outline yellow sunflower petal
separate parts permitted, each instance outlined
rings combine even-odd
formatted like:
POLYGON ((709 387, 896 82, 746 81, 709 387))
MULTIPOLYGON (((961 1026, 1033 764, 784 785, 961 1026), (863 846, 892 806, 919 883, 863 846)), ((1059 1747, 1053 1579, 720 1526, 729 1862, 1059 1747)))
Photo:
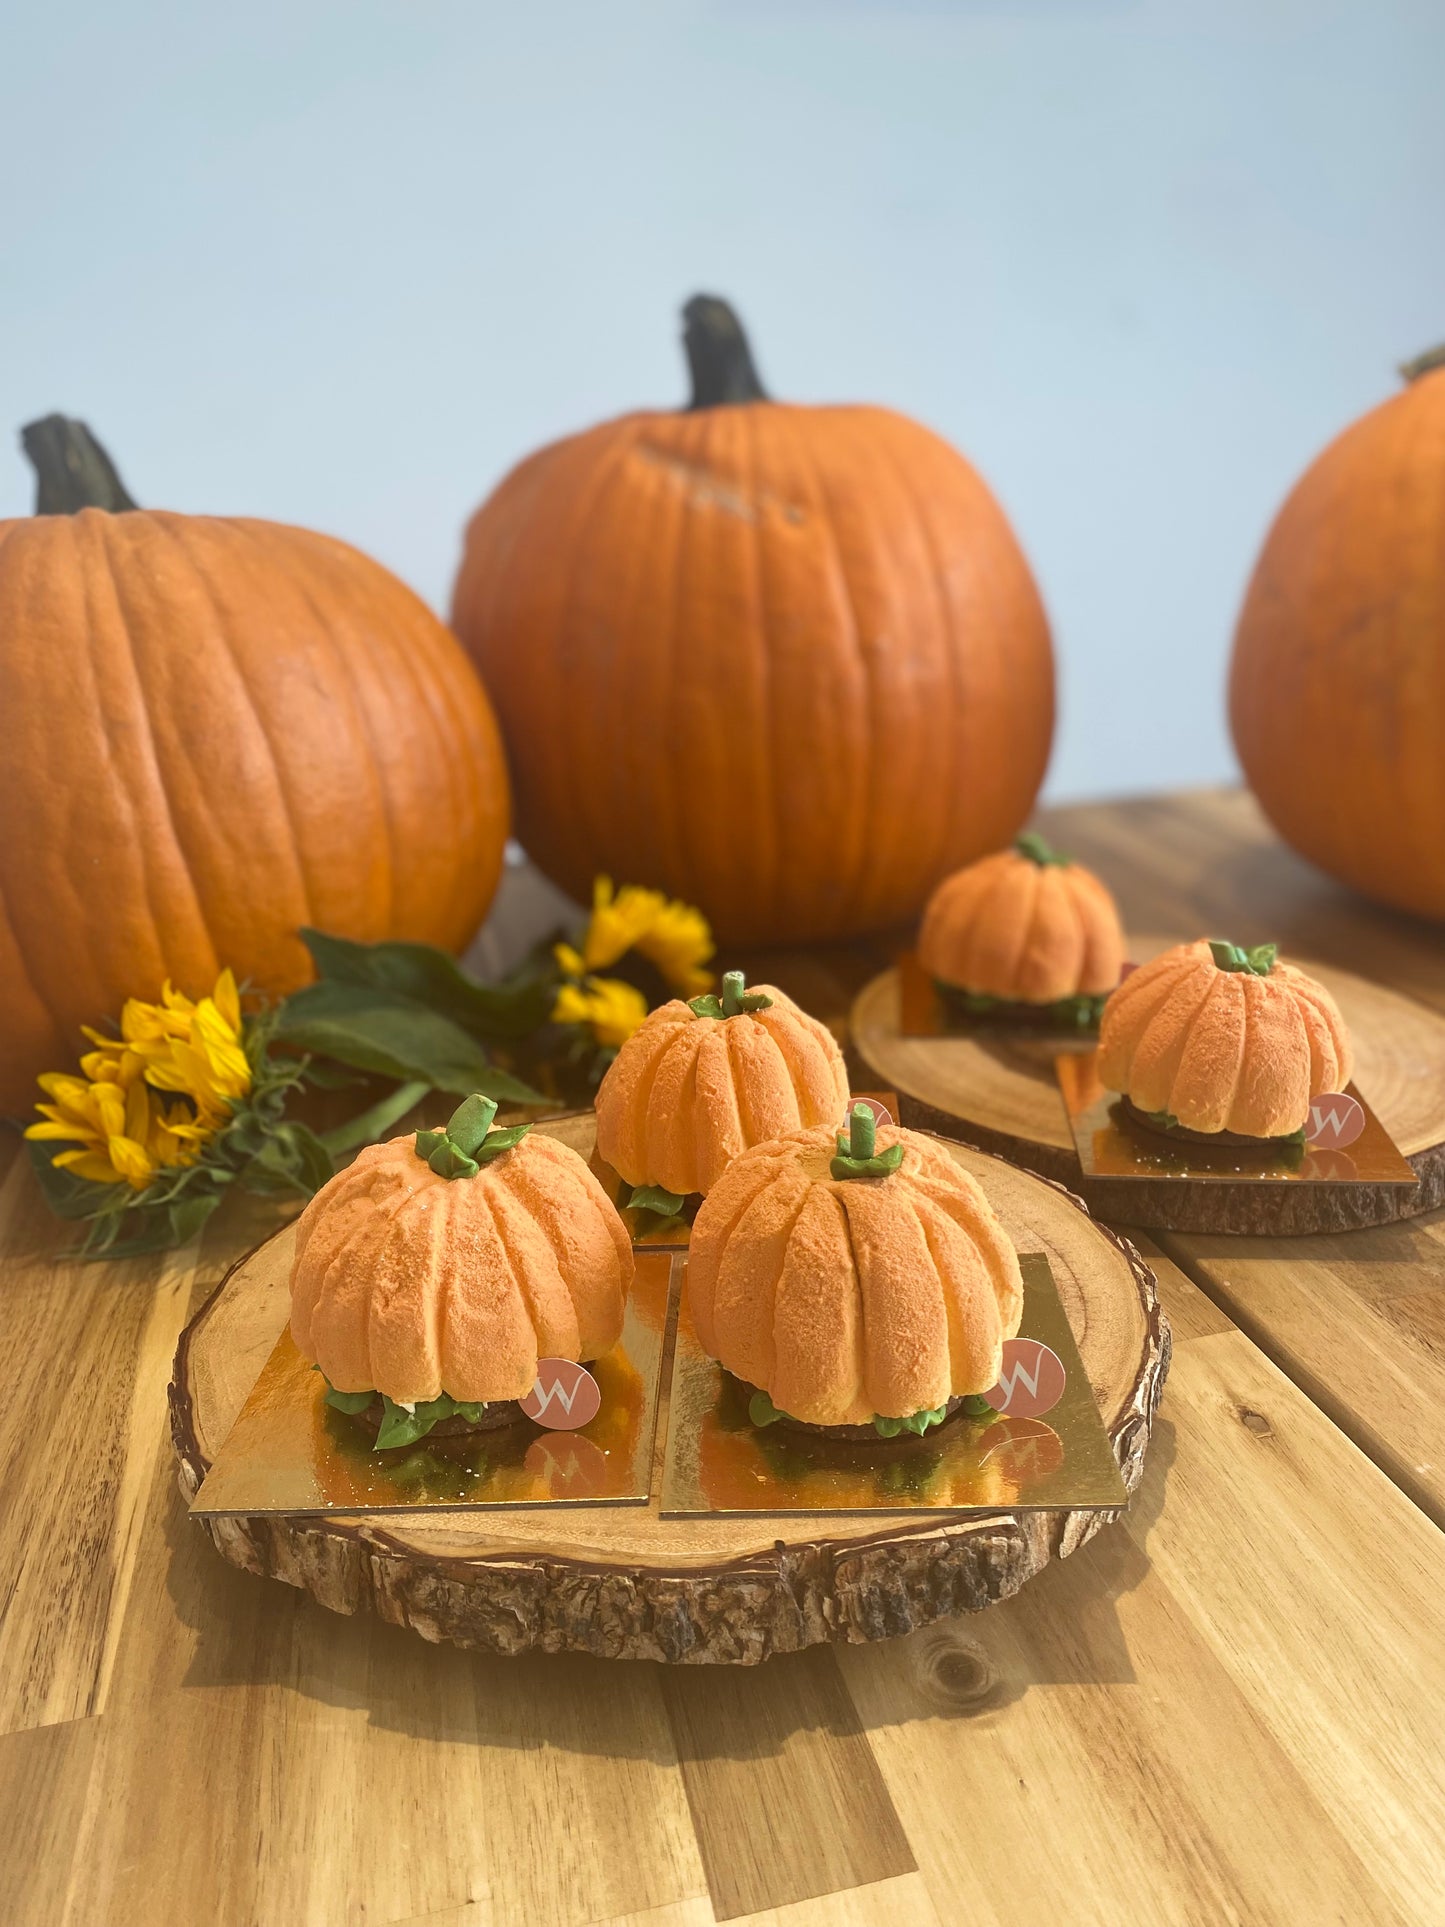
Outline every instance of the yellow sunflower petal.
POLYGON ((124 1181, 107 1158, 91 1150, 76 1150, 56 1154, 52 1160, 53 1165, 73 1171, 77 1176, 97 1183, 115 1183, 124 1181))
POLYGON ((214 1004, 233 1035, 239 1037, 241 1026, 241 1009, 238 989, 233 971, 228 967, 218 977, 213 994, 214 1004))
POLYGON ((582 955, 570 945, 564 942, 560 942, 553 946, 553 954, 559 966, 568 977, 580 978, 585 974, 586 966, 582 955))
MULTIPOLYGON (((53 1118, 28 1125, 23 1134, 26 1138, 40 1140, 76 1140, 84 1144, 99 1143, 99 1134, 79 1123, 57 1118, 53 1118)), ((53 1107, 37 1107, 49 1110, 53 1107)))
POLYGON ((110 1138, 107 1148, 110 1160, 116 1171, 135 1189, 142 1189, 151 1182, 155 1174, 156 1166, 144 1145, 122 1134, 118 1134, 110 1138))

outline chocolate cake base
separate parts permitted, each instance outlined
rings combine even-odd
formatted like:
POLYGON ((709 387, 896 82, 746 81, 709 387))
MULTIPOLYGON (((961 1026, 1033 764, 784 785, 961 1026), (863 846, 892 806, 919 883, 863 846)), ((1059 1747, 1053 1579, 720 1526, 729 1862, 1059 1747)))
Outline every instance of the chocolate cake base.
MULTIPOLYGON (((945 1418, 921 1435, 905 1431, 886 1437, 878 1432, 872 1424, 822 1426, 795 1419, 784 1413, 774 1423, 791 1431, 837 1440, 886 1446, 915 1443, 931 1438, 952 1421, 964 1404, 967 1395, 957 1395, 948 1401, 945 1418)), ((745 1395, 749 1400, 757 1388, 743 1384, 745 1395)))
MULTIPOLYGON (((519 1400, 488 1402, 481 1418, 474 1422, 457 1415, 439 1421, 416 1443, 423 1444, 436 1440, 461 1437, 493 1431, 513 1424, 525 1418, 519 1400)), ((362 1412, 350 1416, 375 1442, 385 1417, 385 1404, 378 1395, 362 1412)), ((411 1448, 403 1446, 388 1449, 406 1450, 411 1448)))
POLYGON ((1294 1144, 1299 1141, 1288 1135, 1264 1138, 1223 1131, 1208 1133, 1199 1132, 1180 1125, 1165 1127, 1155 1122, 1126 1096, 1122 1100, 1122 1109, 1131 1124, 1166 1142, 1186 1142, 1207 1146, 1233 1147, 1260 1151, 1277 1149, 1294 1144))

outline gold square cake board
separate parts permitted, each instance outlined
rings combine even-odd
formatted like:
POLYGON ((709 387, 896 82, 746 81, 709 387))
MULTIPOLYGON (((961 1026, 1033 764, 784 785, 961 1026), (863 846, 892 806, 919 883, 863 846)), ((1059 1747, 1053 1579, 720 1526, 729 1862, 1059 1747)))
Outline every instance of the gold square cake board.
POLYGON ((1206 1183, 1418 1185, 1419 1178, 1353 1083, 1347 1089, 1365 1111, 1365 1129, 1345 1150, 1326 1150, 1304 1145, 1256 1149, 1224 1145, 1214 1147, 1184 1139, 1176 1142, 1131 1121, 1122 1110, 1122 1098, 1102 1086, 1097 1073, 1097 1050, 1057 1056, 1055 1069, 1084 1177, 1168 1180, 1188 1179, 1206 1183))
POLYGON ((1026 1297, 1020 1335, 1040 1340, 1056 1352, 1066 1371, 1061 1401, 1042 1417, 973 1419, 961 1414, 931 1434, 857 1443, 823 1438, 779 1423, 756 1429, 747 1419, 747 1393, 700 1348, 684 1294, 676 1330, 660 1508, 663 1518, 715 1513, 825 1513, 914 1510, 1117 1509, 1128 1503, 1125 1488, 1045 1255, 1021 1254, 1026 1297))
POLYGON ((379 1453, 354 1421, 324 1404, 325 1385, 283 1331, 191 1505, 199 1515, 360 1514, 546 1506, 645 1504, 650 1495, 658 1410, 674 1261, 668 1253, 639 1253, 621 1339, 612 1351, 589 1366, 602 1389, 602 1406, 594 1420, 574 1431, 547 1432, 524 1420, 506 1428, 379 1453))

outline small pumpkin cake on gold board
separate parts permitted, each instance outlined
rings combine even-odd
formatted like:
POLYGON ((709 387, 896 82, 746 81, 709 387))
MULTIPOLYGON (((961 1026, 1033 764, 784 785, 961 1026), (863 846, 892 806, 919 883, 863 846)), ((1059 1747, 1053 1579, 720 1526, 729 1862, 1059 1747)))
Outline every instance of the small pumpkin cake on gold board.
POLYGON ((971 1400, 976 1411, 1001 1374, 1004 1341, 1018 1334, 1025 1297, 1019 1259, 981 1187, 934 1139, 875 1119, 871 1106, 860 1102, 849 1114, 846 1134, 831 1128, 795 1131, 748 1151, 733 1162, 703 1202, 693 1228, 685 1289, 700 1346, 736 1378, 755 1388, 748 1414, 757 1425, 783 1421, 843 1438, 874 1439, 929 1431, 971 1400))
POLYGON ((753 1146, 792 1130, 834 1122, 848 1106, 849 1086, 842 1051, 827 1028, 770 985, 748 992, 742 971, 724 974, 721 995, 671 1001, 655 1010, 622 1045, 596 1096, 597 1152, 631 1187, 653 1187, 680 1200, 691 1194, 708 1194, 734 1159, 753 1146))
POLYGON ((558 1141, 523 1126, 494 1129, 495 1101, 474 1094, 458 1107, 443 1131, 423 1131, 368 1147, 316 1194, 299 1219, 291 1278, 291 1335, 299 1352, 326 1376, 329 1402, 375 1431, 377 1449, 413 1444, 417 1439, 488 1429, 517 1420, 543 1356, 585 1362, 609 1352, 618 1342, 633 1274, 632 1246, 618 1214, 582 1158, 558 1141))
POLYGON ((1105 998, 1118 985, 1124 958, 1124 939, 1117 908, 1109 889, 1090 870, 1053 851, 1037 833, 1026 833, 1012 846, 952 873, 935 890, 925 910, 917 947, 918 962, 949 1002, 969 1016, 1043 1016, 1086 1029, 1096 1023, 1105 998))
POLYGON ((1231 1144, 1303 1137, 1313 1098, 1344 1090, 1352 1075, 1354 1052, 1335 999, 1315 978, 1279 959, 1273 943, 1246 950, 1226 941, 1203 939, 1173 947, 1131 973, 1107 1001, 1101 1024, 1097 1069, 1103 1086, 1123 1094, 1132 1120, 1170 1135, 1231 1144))

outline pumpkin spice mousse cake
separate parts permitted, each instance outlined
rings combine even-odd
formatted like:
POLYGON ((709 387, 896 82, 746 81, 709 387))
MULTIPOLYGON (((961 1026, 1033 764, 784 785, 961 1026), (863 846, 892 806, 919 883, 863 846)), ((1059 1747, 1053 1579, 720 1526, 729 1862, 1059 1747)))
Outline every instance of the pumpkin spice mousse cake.
POLYGON ((1025 833, 1012 846, 952 873, 936 888, 925 909, 917 949, 918 959, 948 1005, 967 1015, 1020 1019, 1090 1029, 1097 1023, 1105 999, 1119 984, 1124 957, 1124 939, 1116 904, 1106 885, 1087 868, 1052 850, 1037 833, 1025 833))
POLYGON ((381 1450, 516 1423, 543 1356, 588 1362, 610 1351, 620 1338, 633 1269, 632 1247, 622 1221, 584 1161, 566 1146, 525 1126, 495 1129, 496 1102, 474 1094, 456 1109, 444 1130, 420 1132, 369 1147, 316 1194, 299 1219, 291 1279, 291 1333, 298 1350, 326 1376, 328 1404, 357 1418, 381 1450))
POLYGON ((708 1194, 733 1160, 751 1147, 798 1128, 834 1124, 847 1107, 850 1089, 842 1052, 829 1030, 771 985, 747 991, 742 971, 724 974, 721 994, 669 1002, 655 1010, 622 1046, 599 1087, 596 1102, 598 1152, 629 1186, 670 1196, 675 1209, 689 1194, 708 1194))
POLYGON ((1344 1090, 1353 1072, 1353 1048, 1343 1018, 1330 992, 1307 973, 1279 959, 1273 943, 1247 950, 1227 941, 1203 939, 1173 947, 1131 973, 1106 1003, 1100 1030, 1098 1073, 1104 1087, 1122 1093, 1131 1121, 1173 1138, 1233 1145, 1302 1141, 1313 1098, 1344 1090))
POLYGON ((1018 1257, 979 1183, 934 1138, 890 1124, 877 1124, 871 1107, 861 1102, 849 1114, 845 1133, 828 1128, 793 1131, 740 1155, 708 1194, 694 1223, 686 1276, 688 1304, 701 1348, 752 1391, 748 1414, 756 1426, 784 1423, 839 1438, 876 1441, 926 1433, 961 1410, 994 1416, 982 1395, 1000 1379, 1004 1341, 1017 1335, 1023 1310, 1023 1283, 1018 1257))

